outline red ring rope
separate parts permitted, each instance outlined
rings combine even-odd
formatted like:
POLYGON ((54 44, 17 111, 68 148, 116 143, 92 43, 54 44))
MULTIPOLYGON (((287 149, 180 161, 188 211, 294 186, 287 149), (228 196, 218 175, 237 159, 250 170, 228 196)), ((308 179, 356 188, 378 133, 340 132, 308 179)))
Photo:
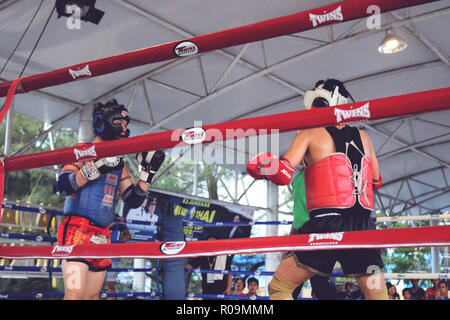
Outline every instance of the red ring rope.
POLYGON ((38 258, 49 259, 86 258, 155 258, 160 259, 183 258, 229 254, 241 254, 261 252, 269 252, 311 250, 321 250, 375 248, 426 247, 450 246, 450 226, 434 226, 430 227, 402 228, 381 230, 359 231, 313 234, 251 238, 185 242, 181 241, 165 242, 88 245, 58 246, 28 246, 0 247, 0 257, 11 259, 25 259, 38 258))
MULTIPOLYGON (((296 130, 334 125, 347 122, 364 121, 450 109, 450 87, 445 88, 384 98, 368 101, 359 102, 327 108, 304 110, 245 119, 209 125, 203 127, 206 131, 206 139, 201 143, 246 137, 260 133, 265 128, 269 134, 271 130, 277 130, 281 133, 296 130), (347 119, 345 114, 350 115, 347 119), (240 135, 236 135, 239 131, 240 135)), ((18 156, 5 159, 5 171, 11 171, 22 170, 97 158, 121 155, 153 150, 173 148, 174 146, 181 145, 180 136, 184 129, 175 130, 132 137, 118 141, 112 141, 97 143, 93 151, 91 146, 80 148, 73 147, 52 151, 18 156), (89 150, 86 157, 79 157, 84 149, 89 150)))
MULTIPOLYGON (((369 16, 373 13, 368 11, 368 7, 375 5, 379 7, 381 13, 426 3, 433 2, 438 0, 349 0, 289 15, 235 28, 199 36, 184 40, 194 43, 198 49, 198 53, 202 53, 243 44, 300 32, 335 23, 344 22, 369 16), (316 21, 311 15, 324 17, 316 21), (328 12, 332 16, 323 16, 328 12)), ((147 64, 159 62, 180 57, 175 52, 175 48, 182 40, 159 45, 101 59, 82 63, 52 71, 23 78, 21 88, 17 93, 22 93, 62 84, 81 79, 94 77, 147 64)), ((12 82, 5 82, 0 84, 0 97, 4 97, 12 82)))

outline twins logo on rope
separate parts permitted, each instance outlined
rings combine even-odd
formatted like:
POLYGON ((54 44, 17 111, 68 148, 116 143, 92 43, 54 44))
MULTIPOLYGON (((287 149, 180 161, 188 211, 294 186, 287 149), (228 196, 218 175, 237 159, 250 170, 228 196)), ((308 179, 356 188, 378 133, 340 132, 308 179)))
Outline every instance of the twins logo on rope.
POLYGON ((198 144, 202 142, 206 139, 206 130, 200 127, 192 127, 194 128, 189 128, 183 131, 180 136, 180 140, 188 144, 198 144))
POLYGON ((336 119, 338 123, 342 123, 345 120, 350 120, 346 122, 350 122, 362 119, 370 119, 371 115, 370 110, 370 106, 369 102, 355 109, 340 109, 336 107, 335 106, 334 112, 336 119))
POLYGON ((314 28, 321 24, 322 24, 329 21, 335 21, 342 22, 344 19, 341 6, 339 6, 334 10, 330 12, 319 15, 309 13, 309 17, 312 23, 314 28))
POLYGON ((194 55, 198 53, 198 48, 196 44, 190 41, 183 41, 175 46, 174 49, 174 53, 178 56, 183 57, 190 56, 194 55))
POLYGON ((74 155, 75 153, 76 160, 81 161, 87 160, 94 159, 97 157, 97 154, 95 150, 95 144, 87 149, 80 149, 74 148, 74 155))
POLYGON ((65 246, 55 245, 51 253, 53 257, 64 257, 69 256, 72 252, 75 245, 69 245, 65 246))
POLYGON ((75 81, 76 80, 83 79, 92 77, 92 74, 89 68, 89 64, 84 67, 84 68, 76 70, 69 69, 69 73, 75 81))
POLYGON ((321 234, 313 233, 309 235, 308 244, 311 246, 333 245, 338 244, 342 240, 344 236, 344 232, 338 232, 334 233, 327 233, 321 234))
POLYGON ((160 251, 164 254, 169 255, 175 255, 179 253, 185 248, 186 244, 186 242, 184 241, 172 241, 170 242, 166 242, 162 243, 160 247, 160 251))

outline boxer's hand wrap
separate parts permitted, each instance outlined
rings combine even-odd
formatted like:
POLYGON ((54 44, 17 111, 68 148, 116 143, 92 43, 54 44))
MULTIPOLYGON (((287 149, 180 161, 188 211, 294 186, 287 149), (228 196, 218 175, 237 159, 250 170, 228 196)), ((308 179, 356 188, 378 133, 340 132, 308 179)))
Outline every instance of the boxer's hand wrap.
POLYGON ((284 158, 279 159, 274 155, 270 153, 261 153, 253 159, 247 163, 246 167, 249 174, 255 179, 267 179, 275 184, 280 185, 286 185, 290 183, 293 177, 295 170, 290 164, 288 160, 284 158))
POLYGON ((278 172, 274 175, 270 175, 266 177, 272 182, 277 185, 288 185, 292 180, 295 170, 291 165, 289 161, 285 158, 281 158, 279 161, 278 166, 278 172))
POLYGON ((90 181, 96 180, 103 174, 116 170, 120 170, 124 167, 124 163, 122 157, 107 157, 94 161, 88 161, 81 169, 81 173, 84 178, 90 181))
POLYGON ((151 182, 154 176, 157 171, 161 166, 164 161, 165 157, 165 153, 160 150, 138 153, 136 156, 137 161, 142 168, 139 175, 139 179, 148 183, 152 183, 151 182))
POLYGON ((122 196, 122 200, 132 209, 137 208, 143 203, 147 195, 146 192, 136 185, 130 185, 124 192, 122 196))
POLYGON ((377 181, 374 180, 373 183, 373 188, 374 190, 378 190, 382 185, 382 178, 380 174, 380 179, 377 181))

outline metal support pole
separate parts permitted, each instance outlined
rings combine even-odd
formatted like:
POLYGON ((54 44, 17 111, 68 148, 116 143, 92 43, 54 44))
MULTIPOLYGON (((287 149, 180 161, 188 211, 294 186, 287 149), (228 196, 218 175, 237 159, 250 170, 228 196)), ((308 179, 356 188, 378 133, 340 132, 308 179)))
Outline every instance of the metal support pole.
MULTIPOLYGON (((432 269, 432 273, 440 273, 440 254, 439 247, 432 247, 431 250, 431 259, 432 269)), ((430 225, 433 226, 438 226, 439 224, 439 220, 435 220, 434 219, 430 220, 430 225)))
POLYGON ((235 169, 235 181, 234 179, 235 184, 234 186, 235 196, 234 194, 235 203, 238 203, 238 185, 239 177, 239 173, 237 169, 235 169))
POLYGON ((94 107, 94 103, 91 103, 86 105, 81 109, 80 114, 79 133, 78 142, 91 143, 94 137, 94 135, 92 125, 92 112, 94 107))
POLYGON ((199 166, 198 162, 195 162, 194 164, 193 181, 193 194, 196 196, 198 196, 198 166, 199 166))
MULTIPOLYGON (((134 272, 132 290, 135 292, 144 292, 145 290, 145 273, 143 272, 134 272)), ((145 268, 145 259, 134 259, 133 262, 133 267, 136 268, 145 268)))

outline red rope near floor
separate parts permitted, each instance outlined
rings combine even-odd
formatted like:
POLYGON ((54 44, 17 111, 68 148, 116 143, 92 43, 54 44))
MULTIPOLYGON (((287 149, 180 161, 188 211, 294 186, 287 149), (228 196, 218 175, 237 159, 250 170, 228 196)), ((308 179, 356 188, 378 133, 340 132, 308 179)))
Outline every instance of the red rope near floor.
POLYGON ((311 250, 322 250, 372 248, 436 247, 450 246, 450 226, 434 226, 432 227, 400 228, 383 230, 359 231, 299 235, 237 239, 182 242, 184 241, 139 243, 92 245, 54 246, 28 246, 0 247, 0 257, 11 259, 24 259, 39 258, 48 259, 85 258, 155 258, 160 259, 183 258, 229 254, 244 254, 248 253, 311 250))

